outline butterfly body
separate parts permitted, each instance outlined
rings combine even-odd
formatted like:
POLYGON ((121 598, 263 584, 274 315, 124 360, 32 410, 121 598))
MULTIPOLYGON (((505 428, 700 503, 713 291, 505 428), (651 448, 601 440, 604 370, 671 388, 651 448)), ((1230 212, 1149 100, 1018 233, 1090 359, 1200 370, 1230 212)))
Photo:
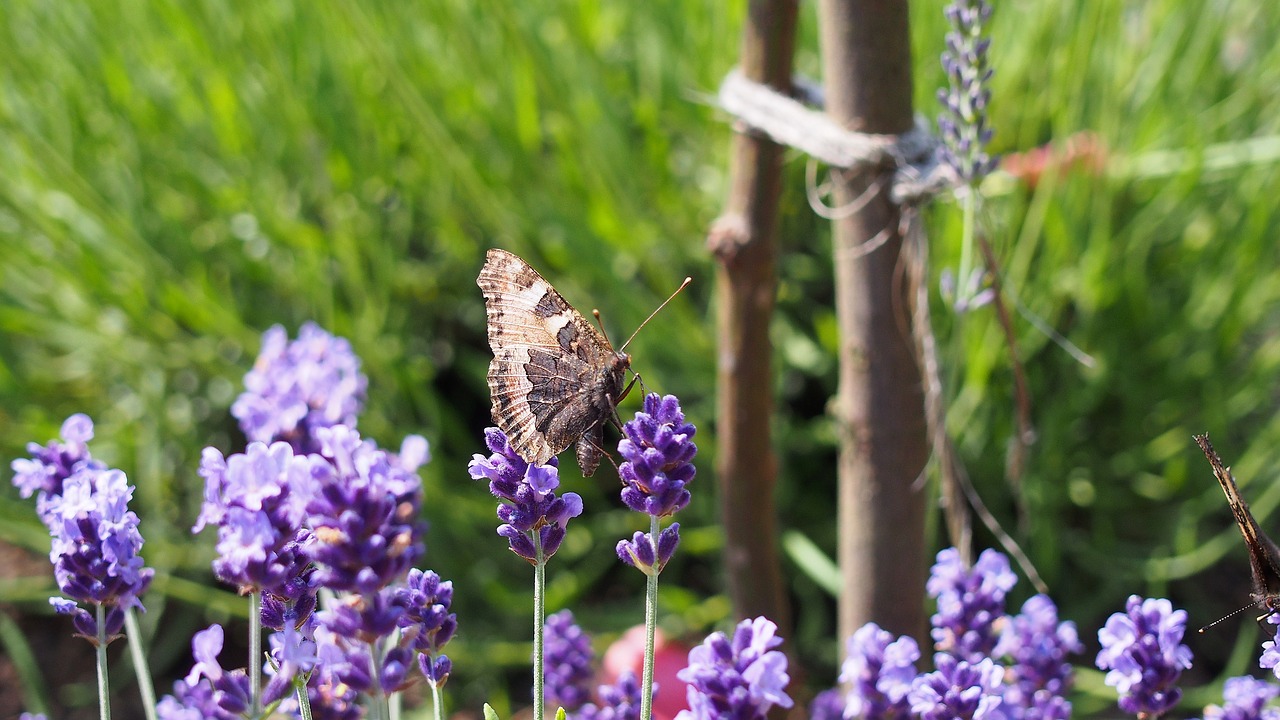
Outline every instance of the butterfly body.
POLYGON ((592 475, 602 459, 603 426, 614 415, 617 404, 625 393, 625 374, 630 366, 630 356, 614 350, 607 338, 570 305, 543 277, 518 256, 500 249, 490 249, 477 281, 485 298, 489 344, 494 354, 488 373, 493 419, 506 435, 512 447, 527 463, 544 464, 576 441, 578 462, 585 476, 592 475))
MULTIPOLYGON (((1199 435, 1193 437, 1211 464, 1214 474, 1227 498, 1230 507, 1246 545, 1250 558, 1252 581, 1251 597, 1264 612, 1263 619, 1280 611, 1280 548, 1260 529, 1249 508, 1242 498, 1230 469, 1223 464, 1206 435, 1199 435)), ((1274 636, 1273 627, 1264 627, 1274 636)))

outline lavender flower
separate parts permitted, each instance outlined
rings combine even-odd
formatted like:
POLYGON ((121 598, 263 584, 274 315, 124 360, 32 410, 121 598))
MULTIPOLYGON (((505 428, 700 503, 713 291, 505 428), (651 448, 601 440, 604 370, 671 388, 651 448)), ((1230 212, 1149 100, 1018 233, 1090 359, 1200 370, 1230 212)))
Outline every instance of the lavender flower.
POLYGON ((691 439, 697 431, 692 424, 686 423, 677 398, 670 395, 661 398, 656 394, 649 394, 644 399, 643 410, 623 426, 624 438, 619 442, 618 452, 625 460, 618 469, 623 483, 622 500, 630 509, 656 517, 669 517, 688 505, 691 496, 686 487, 697 471, 691 462, 698 449, 691 439))
POLYGON ((418 658, 419 668, 430 683, 436 688, 445 684, 451 671, 451 660, 440 652, 453 636, 457 628, 456 614, 449 612, 453 595, 453 584, 449 581, 442 581, 435 572, 414 569, 409 572, 406 585, 396 591, 407 612, 399 620, 406 640, 411 640, 414 648, 420 654, 418 658))
POLYGON ((983 552, 972 569, 966 569, 956 548, 948 548, 939 552, 926 585, 929 594, 937 599, 937 613, 930 618, 933 628, 931 632, 937 650, 948 653, 959 659, 975 662, 990 655, 998 639, 997 623, 1004 614, 1004 597, 1017 581, 1004 554, 988 549, 983 552))
POLYGON ((510 550, 534 565, 539 559, 532 537, 536 531, 541 542, 542 561, 554 556, 564 538, 568 520, 582 513, 582 499, 574 492, 557 497, 554 491, 558 488, 558 461, 554 458, 546 465, 529 465, 511 448, 506 435, 496 428, 486 428, 485 433, 486 445, 492 454, 488 457, 476 453, 468 466, 469 475, 475 479, 488 479, 490 491, 501 501, 496 512, 501 522, 497 534, 508 539, 510 550))
POLYGON ((378 593, 346 596, 332 608, 316 613, 317 626, 314 635, 317 645, 318 669, 330 683, 346 685, 359 692, 377 692, 388 695, 409 685, 414 652, 405 643, 391 648, 384 654, 374 653, 396 629, 407 610, 404 597, 390 588, 378 593))
POLYGON ((317 585, 314 579, 316 567, 308 561, 303 548, 311 538, 310 530, 300 528, 292 541, 286 544, 276 555, 277 563, 286 569, 285 575, 279 584, 263 590, 262 597, 261 622, 264 627, 279 631, 289 626, 299 629, 317 608, 317 585))
POLYGON ((784 692, 789 680, 786 655, 775 649, 783 640, 775 636, 776 625, 762 616, 751 620, 744 620, 736 627, 732 641, 722 632, 711 633, 704 642, 689 652, 689 666, 679 672, 677 677, 688 684, 687 697, 690 709, 680 711, 674 720, 711 720, 721 718, 752 720, 765 717, 774 705, 789 709, 794 701, 784 692))
POLYGON ((1125 612, 1111 615, 1097 635, 1102 646, 1096 660, 1097 668, 1108 671, 1104 681, 1120 693, 1119 706, 1125 712, 1136 714, 1141 718, 1158 716, 1174 707, 1181 697, 1181 691, 1176 685, 1182 670, 1191 667, 1192 657, 1190 649, 1181 643, 1185 631, 1186 611, 1174 609, 1167 599, 1143 599, 1135 595, 1128 599, 1125 612))
POLYGON ((946 653, 939 653, 934 656, 935 672, 919 675, 913 682, 908 698, 912 713, 921 720, 983 720, 988 717, 994 720, 1001 717, 999 709, 1001 703, 1000 688, 1004 670, 989 658, 973 663, 958 659, 946 653))
POLYGON ((319 660, 315 642, 313 638, 314 625, 306 622, 301 629, 287 624, 282 631, 273 634, 268 638, 271 661, 265 664, 264 671, 271 678, 263 692, 264 697, 279 698, 287 696, 293 688, 296 677, 309 675, 319 660))
MULTIPOLYGON (((421 480, 415 472, 425 453, 410 451, 397 456, 378 448, 372 441, 362 441, 357 431, 342 425, 317 430, 321 456, 329 462, 313 463, 312 471, 316 489, 306 506, 307 521, 315 540, 305 546, 305 555, 317 565, 315 583, 331 589, 370 594, 403 577, 425 550, 422 540, 426 525, 417 519, 422 502, 421 480)), ((417 438, 409 447, 419 445, 417 438)))
MULTIPOLYGON (((215 718, 219 720, 231 720, 242 717, 248 711, 250 703, 249 678, 243 669, 225 671, 216 659, 223 647, 224 634, 221 626, 213 625, 193 636, 192 647, 195 662, 187 677, 174 683, 174 694, 163 699, 157 707, 159 717, 165 720, 185 720, 197 718, 215 718)), ((272 696, 264 693, 263 700, 267 703, 280 699, 280 687, 274 687, 272 696)))
MULTIPOLYGON (((638 679, 632 671, 623 671, 613 685, 600 685, 597 690, 599 704, 587 703, 573 716, 573 720, 640 720, 642 690, 638 679)), ((656 696, 658 688, 655 683, 652 693, 656 696)))
POLYGON ((651 534, 637 531, 631 540, 622 540, 617 543, 616 550, 619 559, 649 575, 658 575, 664 568, 679 544, 679 523, 674 523, 660 532, 655 546, 651 538, 651 534))
POLYGON ((838 687, 821 691, 814 697, 809 706, 808 713, 809 720, 844 720, 845 700, 844 694, 838 687))
POLYGON ((849 718, 862 718, 866 720, 892 720, 910 717, 907 697, 916 674, 915 661, 919 659, 920 653, 915 640, 908 636, 896 638, 873 623, 868 623, 856 631, 847 643, 847 656, 842 666, 840 681, 848 690, 844 707, 844 715, 849 718))
POLYGON ((590 637, 576 624, 572 612, 566 609, 548 616, 544 624, 544 642, 543 671, 545 679, 544 691, 547 704, 551 707, 560 707, 580 718, 576 712, 590 700, 591 690, 593 654, 590 637))
MULTIPOLYGON (((93 421, 85 414, 73 414, 65 420, 60 429, 60 436, 64 442, 52 441, 43 447, 33 442, 28 444, 27 448, 32 457, 15 459, 10 465, 14 473, 13 484, 19 489, 21 497, 27 498, 38 492, 38 502, 44 503, 47 496, 61 496, 63 481, 81 469, 106 469, 105 465, 91 457, 86 444, 93 436, 93 421)), ((41 506, 39 510, 42 519, 46 513, 41 506)))
POLYGON ((1003 695, 1005 712, 1029 720, 1065 720, 1071 716, 1071 703, 1064 698, 1072 684, 1072 670, 1066 655, 1084 651, 1073 622, 1059 623, 1056 606, 1046 595, 1035 595, 1025 602, 1019 615, 1010 619, 993 653, 997 657, 1008 656, 1011 660, 1003 695))
POLYGON ((314 323, 306 323, 300 328, 297 340, 289 342, 283 326, 274 326, 263 334, 262 348, 253 368, 245 377, 246 391, 233 403, 232 412, 249 440, 270 443, 276 441, 289 442, 298 453, 314 452, 319 446, 316 430, 340 425, 354 427, 364 399, 368 379, 359 372, 360 363, 347 340, 330 335, 314 323))
POLYGON ((244 591, 276 590, 298 571, 296 548, 309 539, 305 534, 299 537, 305 518, 303 503, 310 493, 313 476, 328 466, 318 457, 297 455, 289 444, 280 441, 269 446, 255 441, 243 453, 224 458, 220 451, 212 447, 204 449, 199 473, 206 481, 204 504, 192 532, 198 532, 210 524, 218 526, 217 558, 213 562, 214 573, 219 579, 244 591))
POLYGON ((987 127, 987 110, 990 100, 989 81, 993 73, 988 60, 989 39, 983 36, 992 8, 986 0, 956 0, 944 10, 953 29, 946 36, 947 48, 940 59, 949 82, 949 90, 939 90, 938 97, 945 111, 937 118, 943 141, 939 149, 940 161, 953 169, 963 182, 973 186, 995 168, 997 162, 985 152, 993 131, 987 127))
POLYGON ((50 602, 60 614, 71 614, 78 632, 95 644, 100 634, 110 641, 122 628, 125 610, 133 607, 142 608, 138 598, 150 584, 154 571, 145 567, 139 553, 144 541, 138 529, 139 518, 127 507, 133 491, 122 471, 84 465, 62 482, 62 495, 47 496, 45 521, 52 534, 51 560, 59 590, 72 599, 52 598, 50 602), (105 627, 98 627, 95 616, 79 605, 100 605, 106 608, 105 627))
POLYGON ((1204 720, 1280 720, 1280 709, 1266 705, 1280 694, 1280 686, 1247 676, 1229 678, 1226 682, 1223 693, 1224 701, 1221 706, 1208 705, 1204 711, 1204 720))

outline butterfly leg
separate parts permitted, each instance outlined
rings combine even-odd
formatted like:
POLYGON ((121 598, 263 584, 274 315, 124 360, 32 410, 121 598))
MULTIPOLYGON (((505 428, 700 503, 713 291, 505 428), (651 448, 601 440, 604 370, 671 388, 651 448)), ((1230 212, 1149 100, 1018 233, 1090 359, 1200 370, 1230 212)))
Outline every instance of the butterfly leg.
POLYGON ((620 431, 622 430, 622 424, 617 409, 618 404, 630 393, 637 381, 640 381, 643 390, 644 386, 640 373, 634 373, 633 377, 616 399, 610 398, 613 410, 609 418, 611 423, 620 431))

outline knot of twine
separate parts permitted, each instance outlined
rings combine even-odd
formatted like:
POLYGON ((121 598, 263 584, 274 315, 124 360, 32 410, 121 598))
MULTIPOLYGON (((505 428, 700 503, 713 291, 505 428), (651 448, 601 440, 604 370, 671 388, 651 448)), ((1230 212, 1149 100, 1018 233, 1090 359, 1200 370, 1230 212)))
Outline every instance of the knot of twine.
POLYGON ((794 78, 795 97, 785 95, 766 85, 748 79, 735 69, 725 77, 718 94, 718 105, 746 127, 763 134, 778 144, 795 148, 830 166, 846 170, 890 167, 894 170, 889 198, 898 205, 915 204, 952 187, 955 182, 954 172, 938 163, 936 151, 939 141, 918 118, 914 127, 902 134, 877 134, 854 132, 843 127, 822 112, 810 108, 806 104, 821 108, 824 103, 823 91, 817 84, 804 78, 794 78))

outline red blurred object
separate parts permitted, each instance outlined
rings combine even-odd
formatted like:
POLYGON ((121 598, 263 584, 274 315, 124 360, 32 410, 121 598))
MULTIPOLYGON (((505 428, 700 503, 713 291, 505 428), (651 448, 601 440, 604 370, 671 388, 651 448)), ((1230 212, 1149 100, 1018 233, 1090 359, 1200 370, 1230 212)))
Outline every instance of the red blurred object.
MULTIPOLYGON (((655 634, 655 655, 654 680, 659 686, 653 709, 654 720, 672 720, 679 711, 687 708, 685 683, 677 678, 677 673, 688 665, 689 647, 677 641, 667 640, 660 629, 655 634)), ((614 683, 622 671, 631 670, 639 680, 642 674, 645 639, 645 629, 643 625, 637 625, 628 630, 606 650, 603 660, 604 682, 614 683)))
POLYGON ((1024 152, 1005 155, 1001 161, 1001 169, 1026 183, 1029 187, 1034 188, 1045 173, 1077 169, 1094 176, 1103 175, 1108 157, 1107 148, 1096 134, 1086 131, 1070 135, 1062 146, 1045 145, 1024 152))

